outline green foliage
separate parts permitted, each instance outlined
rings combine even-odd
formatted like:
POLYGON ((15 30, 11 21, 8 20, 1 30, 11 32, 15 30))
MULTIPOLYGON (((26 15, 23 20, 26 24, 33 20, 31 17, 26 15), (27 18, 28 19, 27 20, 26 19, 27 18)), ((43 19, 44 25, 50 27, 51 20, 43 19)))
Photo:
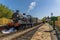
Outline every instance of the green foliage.
POLYGON ((53 16, 55 17, 51 17, 51 21, 55 21, 58 20, 58 17, 53 16))
POLYGON ((4 5, 2 4, 0 4, 0 18, 4 17, 7 18, 11 18, 12 17, 13 11, 4 5))
POLYGON ((43 21, 47 20, 46 19, 46 17, 44 17, 40 20, 43 21))

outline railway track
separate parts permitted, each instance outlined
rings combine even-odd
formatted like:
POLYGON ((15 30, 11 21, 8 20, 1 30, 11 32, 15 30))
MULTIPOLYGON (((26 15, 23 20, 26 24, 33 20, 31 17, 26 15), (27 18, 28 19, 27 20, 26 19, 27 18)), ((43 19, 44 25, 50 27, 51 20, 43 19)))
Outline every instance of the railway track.
POLYGON ((37 28, 42 25, 44 24, 39 24, 41 25, 38 25, 34 27, 27 29, 20 31, 15 32, 10 34, 1 34, 0 36, 0 40, 11 40, 23 35, 24 34, 37 28))

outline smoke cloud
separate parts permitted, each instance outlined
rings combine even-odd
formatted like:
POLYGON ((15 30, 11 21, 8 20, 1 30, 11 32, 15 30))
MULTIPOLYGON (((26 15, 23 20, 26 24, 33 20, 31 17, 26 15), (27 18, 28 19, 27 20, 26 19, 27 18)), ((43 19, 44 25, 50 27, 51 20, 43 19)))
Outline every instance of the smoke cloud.
POLYGON ((29 6, 29 8, 27 12, 28 14, 30 11, 30 10, 34 9, 35 5, 36 7, 36 2, 31 2, 29 6))

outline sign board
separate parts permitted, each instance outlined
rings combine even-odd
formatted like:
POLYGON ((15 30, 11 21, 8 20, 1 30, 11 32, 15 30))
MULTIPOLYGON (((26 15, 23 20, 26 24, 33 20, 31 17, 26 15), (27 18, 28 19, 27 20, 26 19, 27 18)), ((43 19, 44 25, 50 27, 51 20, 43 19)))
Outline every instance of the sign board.
POLYGON ((51 17, 51 21, 55 21, 58 20, 58 17, 51 17))

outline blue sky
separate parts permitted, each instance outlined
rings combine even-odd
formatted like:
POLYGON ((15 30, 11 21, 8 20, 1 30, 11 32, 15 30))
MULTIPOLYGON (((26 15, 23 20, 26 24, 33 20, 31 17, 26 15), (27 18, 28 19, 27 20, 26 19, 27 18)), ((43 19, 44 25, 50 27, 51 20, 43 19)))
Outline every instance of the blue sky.
POLYGON ((17 8, 20 12, 21 13, 27 12, 25 13, 31 15, 32 15, 32 16, 40 18, 47 16, 50 16, 52 11, 55 17, 56 16, 60 16, 60 0, 0 0, 0 4, 1 3, 5 5, 11 9, 15 11, 17 8))

